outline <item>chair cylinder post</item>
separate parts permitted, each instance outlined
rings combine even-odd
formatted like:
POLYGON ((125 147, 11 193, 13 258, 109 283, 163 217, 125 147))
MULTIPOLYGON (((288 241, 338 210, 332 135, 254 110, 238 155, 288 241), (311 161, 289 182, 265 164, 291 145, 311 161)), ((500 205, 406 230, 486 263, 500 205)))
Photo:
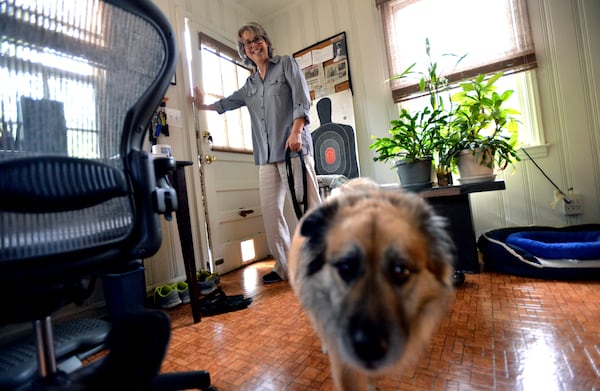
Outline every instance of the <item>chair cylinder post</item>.
POLYGON ((34 325, 36 337, 37 356, 38 366, 38 373, 41 378, 45 378, 49 375, 57 373, 57 368, 54 345, 51 317, 48 316, 40 320, 40 319, 34 321, 34 325))

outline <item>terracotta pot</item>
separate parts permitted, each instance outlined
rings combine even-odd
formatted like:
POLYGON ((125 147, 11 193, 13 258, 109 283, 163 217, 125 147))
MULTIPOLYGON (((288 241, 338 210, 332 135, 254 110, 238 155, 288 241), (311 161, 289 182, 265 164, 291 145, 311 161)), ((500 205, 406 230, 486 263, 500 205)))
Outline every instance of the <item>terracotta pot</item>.
POLYGON ((453 183, 452 173, 451 172, 444 174, 440 173, 436 173, 438 186, 445 186, 452 185, 453 183))

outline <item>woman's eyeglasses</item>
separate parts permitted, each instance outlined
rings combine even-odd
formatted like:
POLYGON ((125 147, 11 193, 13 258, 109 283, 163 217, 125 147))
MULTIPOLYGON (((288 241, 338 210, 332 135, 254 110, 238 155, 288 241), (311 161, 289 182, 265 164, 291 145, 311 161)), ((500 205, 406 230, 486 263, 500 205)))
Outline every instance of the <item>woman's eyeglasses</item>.
POLYGON ((260 44, 263 42, 263 38, 259 36, 257 36, 252 40, 244 42, 244 47, 247 49, 251 48, 253 44, 260 44))

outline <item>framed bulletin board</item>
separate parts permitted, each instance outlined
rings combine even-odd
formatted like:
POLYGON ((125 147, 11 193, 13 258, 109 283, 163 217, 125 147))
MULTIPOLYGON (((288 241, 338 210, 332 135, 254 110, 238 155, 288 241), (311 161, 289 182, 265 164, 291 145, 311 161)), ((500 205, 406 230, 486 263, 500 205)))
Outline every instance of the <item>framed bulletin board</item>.
POLYGON ((303 71, 310 91, 311 100, 313 100, 347 90, 352 91, 345 32, 342 32, 319 42, 306 48, 294 53, 293 56, 296 60, 303 71))

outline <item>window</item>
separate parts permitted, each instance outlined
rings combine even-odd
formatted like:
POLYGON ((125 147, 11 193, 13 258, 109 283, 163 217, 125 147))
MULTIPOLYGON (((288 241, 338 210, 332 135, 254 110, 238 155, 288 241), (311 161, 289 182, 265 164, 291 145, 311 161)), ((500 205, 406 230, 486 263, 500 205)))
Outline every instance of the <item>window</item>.
MULTIPOLYGON (((236 51, 201 33, 200 37, 201 47, 202 84, 207 102, 215 101, 229 95, 243 86, 250 72, 247 68, 243 66, 236 51)), ((207 111, 207 124, 213 140, 213 149, 234 152, 252 152, 251 123, 247 108, 243 107, 238 110, 228 111, 221 115, 212 111, 207 111)))
MULTIPOLYGON (((522 146, 533 146, 543 144, 543 140, 540 133, 535 130, 540 128, 537 121, 538 116, 537 109, 537 98, 531 91, 537 91, 533 71, 527 71, 508 75, 500 79, 495 83, 499 91, 511 90, 515 91, 509 100, 505 103, 507 107, 513 108, 519 111, 520 115, 517 116, 519 121, 519 140, 522 146)), ((404 100, 399 103, 399 108, 405 108, 410 112, 414 112, 423 108, 428 102, 429 96, 417 96, 413 98, 404 100)), ((448 107, 449 97, 460 91, 460 87, 454 87, 443 93, 444 104, 448 107)))
MULTIPOLYGON (((0 104, 2 115, 0 119, 0 149, 21 149, 22 134, 24 130, 21 116, 19 112, 22 98, 28 98, 60 102, 63 110, 66 123, 68 155, 84 158, 98 158, 97 142, 97 126, 94 82, 98 76, 91 65, 85 59, 39 46, 30 45, 4 36, 0 42, 0 53, 4 60, 0 65, 0 78, 2 85, 0 92, 0 104), (17 63, 21 72, 10 71, 8 65, 17 63)), ((75 18, 68 25, 66 15, 70 13, 77 15, 77 4, 71 4, 64 9, 54 11, 49 4, 45 11, 52 15, 57 15, 54 28, 66 36, 79 38, 85 34, 81 27, 94 29, 94 26, 85 26, 85 21, 75 18)), ((14 10, 25 14, 32 13, 34 1, 26 1, 19 4, 14 10)), ((31 21, 36 19, 31 15, 31 21)))
MULTIPOLYGON (((387 48, 390 75, 397 75, 414 63, 416 72, 426 72, 418 67, 427 64, 425 45, 426 39, 430 42, 432 59, 438 63, 442 74, 446 76, 451 86, 482 73, 490 75, 502 70, 505 76, 496 83, 501 90, 511 89, 515 91, 508 105, 521 112, 520 140, 523 145, 536 145, 544 142, 537 129, 535 69, 537 65, 529 24, 526 0, 458 0, 448 1, 426 0, 375 0, 381 11, 387 48), (464 55, 463 59, 456 65, 456 59, 464 55)), ((390 80, 393 100, 409 110, 413 107, 422 107, 422 97, 418 97, 419 90, 418 77, 412 77, 390 80)))

